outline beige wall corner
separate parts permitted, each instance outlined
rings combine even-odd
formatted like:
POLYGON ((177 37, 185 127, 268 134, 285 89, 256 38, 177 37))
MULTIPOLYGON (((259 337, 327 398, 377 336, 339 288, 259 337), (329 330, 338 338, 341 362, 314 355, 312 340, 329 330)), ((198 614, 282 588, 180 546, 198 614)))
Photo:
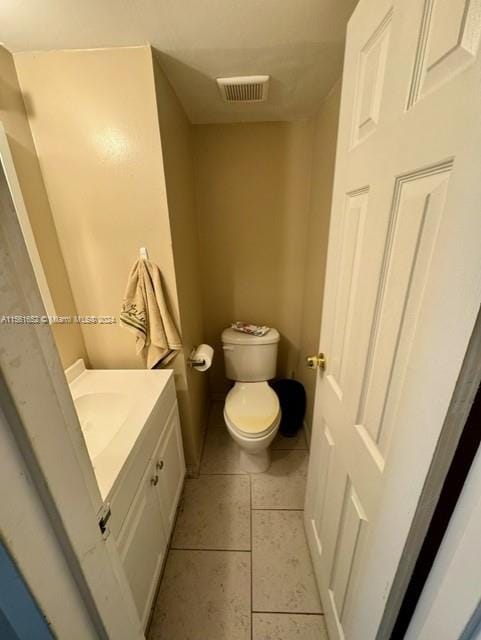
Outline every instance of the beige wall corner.
POLYGON ((235 320, 242 320, 276 327, 281 332, 278 372, 281 377, 290 376, 296 369, 299 354, 301 314, 307 233, 310 168, 312 148, 312 122, 286 123, 263 123, 219 125, 199 125, 194 127, 197 208, 199 229, 205 324, 207 340, 216 350, 217 355, 210 378, 212 392, 218 393, 226 390, 228 384, 225 378, 220 338, 221 330, 235 320))
MULTIPOLYGON (((58 315, 76 316, 76 310, 43 179, 30 129, 21 89, 18 80, 13 57, 6 49, 0 46, 0 119, 4 126, 8 139, 18 179, 34 236, 48 282, 51 295, 58 315)), ((88 359, 80 327, 74 324, 68 325, 53 325, 52 328, 63 365, 66 368, 78 358, 88 359)), ((25 100, 28 106, 28 94, 25 100)))
POLYGON ((305 386, 307 397, 307 408, 305 422, 310 434, 313 414, 316 374, 305 365, 305 357, 318 353, 320 332, 329 228, 330 213, 334 174, 338 121, 341 90, 340 79, 334 86, 329 95, 323 103, 315 119, 309 211, 309 215, 302 313, 300 350, 297 377, 305 386))
POLYGON ((197 220, 195 212, 194 175, 192 138, 192 128, 176 95, 162 70, 153 51, 153 64, 166 187, 175 270, 181 329, 184 348, 183 358, 186 381, 186 395, 184 405, 184 417, 190 424, 191 445, 192 449, 188 467, 197 467, 200 457, 208 406, 207 376, 184 365, 193 347, 205 341, 202 306, 197 220))
MULTIPOLYGON (((150 259, 160 266, 171 311, 181 331, 186 350, 202 338, 202 327, 195 324, 195 313, 201 319, 200 302, 190 305, 196 294, 196 286, 190 280, 191 274, 197 274, 195 225, 189 125, 177 100, 160 70, 157 74, 158 100, 154 80, 151 47, 146 46, 95 50, 17 54, 16 61, 22 89, 28 97, 30 123, 78 312, 82 315, 110 315, 118 317, 128 275, 141 247, 147 247, 150 259), (162 154, 162 145, 169 151, 162 154)), ((187 368, 185 354, 180 354, 173 363, 178 394, 187 464, 196 466, 200 452, 205 412, 205 382, 187 368)), ((98 326, 81 325, 91 367, 96 368, 143 368, 143 361, 136 356, 133 335, 117 324, 98 326)))
MULTIPOLYGON (((154 89, 152 79, 150 46, 126 48, 17 54, 16 60, 21 86, 28 98, 30 123, 78 312, 82 315, 118 315, 129 272, 141 246, 147 246, 151 258, 161 269, 174 316, 179 320, 165 187, 154 89)), ((94 326, 83 325, 82 330, 91 365, 95 368, 141 368, 143 363, 136 357, 132 335, 117 324, 94 326)))

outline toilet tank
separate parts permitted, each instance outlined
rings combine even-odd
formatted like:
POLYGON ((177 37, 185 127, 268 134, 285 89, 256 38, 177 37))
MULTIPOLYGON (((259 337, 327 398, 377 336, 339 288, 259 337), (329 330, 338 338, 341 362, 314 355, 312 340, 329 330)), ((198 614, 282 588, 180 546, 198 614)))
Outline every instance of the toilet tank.
POLYGON ((275 377, 276 371, 278 345, 280 337, 279 332, 272 327, 265 336, 254 336, 227 328, 222 333, 221 337, 225 364, 226 376, 229 380, 248 382, 256 382, 269 380, 275 377))

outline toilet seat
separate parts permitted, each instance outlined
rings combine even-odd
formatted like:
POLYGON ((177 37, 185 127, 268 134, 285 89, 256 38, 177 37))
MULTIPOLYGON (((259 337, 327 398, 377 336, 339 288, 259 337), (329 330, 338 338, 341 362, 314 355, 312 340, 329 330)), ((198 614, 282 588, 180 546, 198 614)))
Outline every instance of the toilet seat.
POLYGON ((227 423, 230 428, 244 438, 252 439, 263 438, 278 427, 280 419, 280 404, 276 394, 266 381, 249 383, 237 382, 227 395, 224 408, 224 416, 227 423))

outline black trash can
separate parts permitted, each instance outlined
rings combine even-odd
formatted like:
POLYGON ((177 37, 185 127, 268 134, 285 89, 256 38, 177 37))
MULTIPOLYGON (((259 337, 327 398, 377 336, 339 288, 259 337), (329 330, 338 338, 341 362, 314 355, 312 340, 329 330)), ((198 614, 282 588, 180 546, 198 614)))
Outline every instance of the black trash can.
POLYGON ((280 425, 280 430, 281 434, 287 437, 294 437, 302 427, 306 408, 306 394, 303 385, 298 381, 291 379, 281 379, 270 382, 270 384, 278 396, 281 408, 282 414, 280 425))

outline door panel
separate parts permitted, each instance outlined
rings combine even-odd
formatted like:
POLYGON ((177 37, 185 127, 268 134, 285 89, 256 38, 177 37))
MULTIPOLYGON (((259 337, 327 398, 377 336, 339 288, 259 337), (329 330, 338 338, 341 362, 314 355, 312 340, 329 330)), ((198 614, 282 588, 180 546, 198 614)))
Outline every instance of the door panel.
POLYGON ((338 397, 342 399, 343 392, 344 354, 346 337, 349 333, 350 325, 352 321, 352 311, 353 295, 356 288, 360 248, 362 240, 367 202, 367 190, 361 190, 347 195, 342 222, 340 244, 340 254, 338 274, 338 285, 336 297, 333 328, 331 360, 328 379, 338 397))
POLYGON ((338 529, 336 550, 330 580, 330 589, 335 608, 341 621, 343 612, 346 594, 359 536, 361 531, 361 527, 366 518, 358 497, 349 478, 345 484, 345 490, 342 505, 341 517, 338 529))
POLYGON ((326 372, 318 373, 306 507, 306 529, 331 638, 374 640, 382 614, 464 356, 481 300, 479 269, 481 262, 481 181, 479 177, 479 150, 481 143, 479 78, 481 73, 478 49, 481 26, 481 0, 361 0, 348 26, 320 349, 327 357, 326 372))
POLYGON ((361 378, 361 390, 356 420, 356 427, 368 451, 368 455, 373 455, 375 463, 382 469, 389 439, 390 426, 393 422, 391 416, 402 381, 406 354, 419 309, 419 304, 443 207, 451 163, 398 178, 394 187, 393 206, 388 230, 376 304, 364 369, 361 378))
POLYGON ((447 81, 455 74, 460 72, 475 62, 481 34, 479 15, 481 10, 481 3, 477 0, 426 0, 424 6, 423 20, 419 38, 417 53, 408 105, 412 107, 420 97, 447 81))
POLYGON ((354 108, 353 145, 361 141, 374 131, 379 121, 385 74, 392 14, 392 10, 390 8, 387 14, 363 47, 360 54, 358 79, 356 89, 356 103, 354 108))
POLYGON ((333 443, 331 449, 332 457, 326 482, 324 507, 320 519, 319 537, 322 546, 323 560, 323 568, 326 573, 330 575, 335 562, 339 530, 342 517, 342 509, 347 485, 349 480, 347 474, 343 465, 342 460, 338 460, 339 453, 333 443))
POLYGON ((314 502, 315 506, 313 522, 315 523, 315 531, 321 531, 321 519, 325 509, 325 504, 328 479, 332 464, 332 459, 334 447, 334 443, 328 428, 326 426, 322 432, 322 445, 319 454, 319 474, 317 478, 318 484, 316 497, 314 502))

